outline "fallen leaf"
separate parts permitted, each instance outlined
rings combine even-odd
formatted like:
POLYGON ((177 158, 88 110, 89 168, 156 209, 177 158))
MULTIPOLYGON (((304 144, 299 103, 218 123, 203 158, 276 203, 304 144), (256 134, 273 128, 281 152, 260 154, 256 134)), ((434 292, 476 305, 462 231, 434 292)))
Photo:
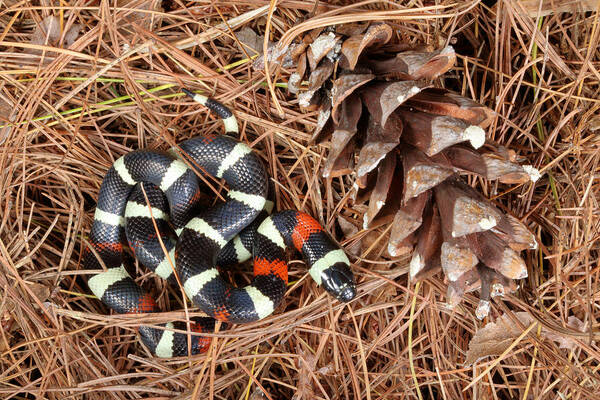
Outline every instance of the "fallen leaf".
MULTIPOLYGON (((468 366, 488 356, 496 356, 502 354, 514 341, 523 331, 512 319, 517 318, 525 328, 529 327, 535 320, 532 315, 526 312, 516 312, 510 318, 507 313, 496 319, 496 322, 490 322, 476 332, 469 344, 469 348, 466 354, 465 366, 468 366)), ((576 346, 576 342, 566 335, 556 332, 550 331, 546 328, 542 327, 541 332, 541 336, 546 339, 556 342, 559 346, 559 348, 572 349, 576 346)), ((581 320, 571 315, 568 319, 568 327, 582 333, 585 329, 585 325, 581 320)))
MULTIPOLYGON (((36 26, 31 38, 30 43, 36 45, 45 45, 55 47, 59 47, 60 43, 59 43, 62 36, 60 21, 59 17, 51 15, 46 17, 41 23, 36 26)), ((62 47, 67 48, 76 41, 82 25, 74 24, 64 33, 64 39, 62 42, 62 47)), ((29 48, 24 51, 30 54, 41 55, 43 50, 37 49, 29 49, 29 48)))
POLYGON ((45 301, 50 297, 50 289, 45 285, 33 282, 31 282, 27 284, 29 288, 33 294, 39 301, 43 303, 45 301))
MULTIPOLYGON (((259 35, 252 29, 248 27, 244 27, 239 31, 235 33, 235 36, 239 42, 243 45, 244 48, 242 52, 245 52, 252 56, 256 54, 261 55, 263 54, 264 35, 259 35)), ((268 47, 272 46, 272 44, 269 40, 268 47)))
MULTIPOLYGON (((542 336, 549 340, 556 342, 559 346, 559 348, 564 349, 573 350, 577 344, 573 339, 566 335, 556 332, 548 330, 544 327, 542 327, 542 336)), ((567 327, 575 330, 579 332, 584 332, 586 328, 586 324, 578 318, 574 316, 569 316, 567 320, 567 327)))

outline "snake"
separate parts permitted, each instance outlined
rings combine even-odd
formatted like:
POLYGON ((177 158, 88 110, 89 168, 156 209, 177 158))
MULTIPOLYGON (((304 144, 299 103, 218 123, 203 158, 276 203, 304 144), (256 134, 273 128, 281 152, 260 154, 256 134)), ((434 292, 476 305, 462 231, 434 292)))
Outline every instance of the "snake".
POLYGON ((95 273, 88 280, 88 286, 93 294, 116 313, 125 314, 157 313, 161 311, 152 295, 137 283, 127 270, 127 258, 130 253, 144 266, 157 275, 182 288, 187 298, 207 316, 151 325, 140 324, 136 329, 142 342, 153 355, 163 358, 194 355, 208 350, 212 338, 201 334, 214 332, 216 320, 226 325, 248 323, 260 320, 272 314, 283 299, 288 283, 287 250, 294 249, 302 255, 312 279, 340 302, 350 302, 357 294, 350 262, 344 251, 313 216, 296 210, 285 210, 273 213, 274 203, 269 198, 269 179, 267 171, 258 154, 248 145, 237 139, 239 132, 237 120, 229 108, 212 98, 182 88, 184 93, 219 117, 225 126, 225 134, 199 135, 183 141, 166 152, 143 149, 132 151, 118 158, 107 171, 100 186, 93 221, 84 252, 83 266, 95 273), (224 180, 228 188, 224 201, 209 207, 201 206, 202 193, 199 178, 206 175, 224 180), (253 279, 247 286, 235 286, 222 276, 222 268, 251 259, 253 264, 253 279))

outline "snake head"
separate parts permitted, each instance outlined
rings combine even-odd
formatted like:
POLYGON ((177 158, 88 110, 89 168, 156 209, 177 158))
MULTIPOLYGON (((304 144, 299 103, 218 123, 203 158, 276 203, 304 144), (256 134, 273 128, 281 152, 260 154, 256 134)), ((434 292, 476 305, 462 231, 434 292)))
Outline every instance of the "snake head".
POLYGON ((326 269, 321 274, 322 285, 329 293, 342 302, 350 302, 356 295, 356 290, 353 275, 348 265, 344 262, 338 262, 326 269))

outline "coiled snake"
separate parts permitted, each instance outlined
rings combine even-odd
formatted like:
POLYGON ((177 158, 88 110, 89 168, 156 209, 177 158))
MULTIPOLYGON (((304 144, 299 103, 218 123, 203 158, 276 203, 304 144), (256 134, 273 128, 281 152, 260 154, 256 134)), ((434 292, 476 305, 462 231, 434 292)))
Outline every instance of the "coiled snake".
MULTIPOLYGON (((200 191, 197 176, 182 159, 167 153, 143 150, 134 151, 119 158, 108 171, 102 183, 84 261, 85 269, 104 269, 88 280, 88 284, 93 293, 109 307, 119 313, 151 313, 160 311, 154 299, 131 278, 123 264, 123 241, 124 235, 135 256, 144 265, 158 275, 174 283, 180 282, 192 303, 213 318, 196 318, 189 324, 194 333, 213 331, 215 319, 236 324, 255 321, 270 315, 282 299, 289 279, 284 251, 288 246, 297 249, 302 255, 314 280, 340 301, 350 301, 356 294, 350 263, 344 252, 326 233, 318 222, 307 214, 289 209, 268 216, 274 204, 268 200, 268 177, 263 164, 251 148, 230 136, 238 133, 237 121, 229 109, 216 101, 184 89, 185 93, 223 119, 226 130, 226 135, 194 137, 179 144, 180 151, 190 164, 202 167, 203 172, 225 180, 229 187, 225 202, 208 209, 199 210, 200 191), (221 277, 216 267, 244 261, 252 257, 254 265, 254 280, 247 287, 235 287, 221 277)), ((187 334, 174 332, 173 329, 187 330, 187 323, 180 322, 138 328, 142 342, 158 357, 182 356, 206 351, 210 340, 200 335, 192 335, 189 350, 187 334)))

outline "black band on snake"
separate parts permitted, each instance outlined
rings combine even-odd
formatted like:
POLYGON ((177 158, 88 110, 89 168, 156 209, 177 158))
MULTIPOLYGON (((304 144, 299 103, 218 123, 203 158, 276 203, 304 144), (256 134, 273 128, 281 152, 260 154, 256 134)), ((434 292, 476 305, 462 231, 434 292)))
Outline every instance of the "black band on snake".
POLYGON ((263 164, 251 148, 227 135, 238 133, 237 121, 228 108, 211 99, 184 89, 185 93, 223 119, 227 134, 213 137, 197 137, 180 143, 178 147, 192 165, 198 165, 207 173, 225 180, 229 187, 225 202, 198 212, 199 184, 194 172, 186 163, 170 154, 141 150, 132 152, 118 159, 108 171, 102 183, 84 261, 85 269, 101 269, 105 270, 89 279, 88 284, 93 293, 109 307, 119 313, 148 313, 160 311, 153 298, 130 277, 123 264, 123 240, 125 236, 136 258, 145 266, 173 284, 177 284, 176 273, 190 301, 211 317, 191 320, 191 346, 188 350, 188 334, 174 332, 173 328, 188 331, 186 322, 169 323, 153 327, 141 325, 139 332, 143 343, 158 357, 183 356, 207 351, 210 341, 197 333, 213 331, 215 319, 232 323, 252 322, 270 315, 282 300, 288 280, 288 274, 285 252, 286 247, 293 247, 301 253, 314 280, 340 301, 351 301, 356 293, 349 261, 342 249, 326 234, 320 224, 307 214, 292 210, 282 211, 269 216, 274 204, 268 200, 268 177, 263 164), (251 257, 254 263, 254 279, 249 286, 238 288, 223 280, 216 267, 244 261, 251 257), (152 219, 157 223, 158 233, 154 226, 152 219))

